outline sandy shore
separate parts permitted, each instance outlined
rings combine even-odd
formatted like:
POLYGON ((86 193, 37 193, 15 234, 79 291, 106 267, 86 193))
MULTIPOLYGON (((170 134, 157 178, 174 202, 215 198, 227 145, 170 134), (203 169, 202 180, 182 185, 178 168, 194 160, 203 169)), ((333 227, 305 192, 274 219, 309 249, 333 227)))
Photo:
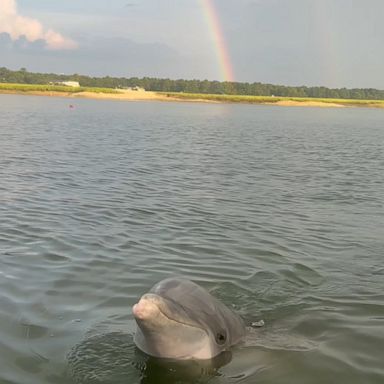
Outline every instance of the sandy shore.
POLYGON ((270 105, 287 106, 295 106, 318 107, 341 108, 345 107, 345 105, 335 103, 331 103, 312 101, 308 101, 302 102, 290 100, 285 100, 283 101, 279 101, 275 103, 266 103, 270 105))
MULTIPOLYGON (((148 100, 167 101, 190 102, 221 103, 217 100, 178 98, 159 93, 148 91, 121 91, 121 93, 115 94, 98 93, 88 92, 82 92, 72 95, 72 97, 100 99, 129 100, 133 101, 148 100)), ((344 105, 333 103, 327 103, 311 101, 302 102, 287 100, 272 103, 264 102, 265 103, 260 102, 259 104, 266 104, 270 105, 283 106, 297 106, 320 107, 344 107, 344 105)), ((256 101, 255 104, 258 104, 256 101)))
POLYGON ((131 91, 127 90, 125 91, 121 91, 118 93, 104 93, 84 92, 80 92, 72 95, 73 97, 84 98, 101 99, 124 100, 138 101, 143 100, 166 100, 170 99, 170 98, 155 92, 145 91, 131 91))
POLYGON ((110 93, 88 92, 70 92, 48 91, 25 91, 21 92, 16 90, 0 90, 0 93, 13 94, 25 95, 48 96, 74 98, 106 99, 117 100, 139 101, 140 100, 177 100, 176 98, 168 97, 165 95, 159 94, 155 92, 145 91, 120 91, 117 93, 110 93))
POLYGON ((149 91, 135 91, 125 90, 115 94, 109 93, 80 92, 73 95, 71 97, 81 98, 104 99, 118 100, 137 101, 141 101, 145 100, 152 101, 166 101, 189 102, 200 102, 217 103, 219 102, 214 100, 198 99, 183 99, 171 96, 164 93, 160 93, 149 91))
MULTIPOLYGON (((73 98, 83 98, 109 100, 132 101, 165 101, 188 102, 221 103, 229 103, 232 101, 220 100, 199 99, 184 97, 188 94, 184 94, 182 99, 165 93, 146 91, 120 90, 116 93, 102 93, 85 91, 83 92, 69 92, 47 91, 28 91, 6 90, 0 89, 0 93, 29 95, 62 97, 73 98)), ((343 108, 349 106, 353 107, 358 105, 329 102, 324 102, 315 100, 311 101, 280 100, 275 102, 258 100, 250 102, 244 99, 244 103, 258 104, 289 107, 311 107, 334 108, 343 108)), ((384 107, 384 103, 373 103, 361 105, 361 107, 369 107, 382 108, 384 107)), ((243 103, 242 101, 236 101, 236 103, 243 103)))

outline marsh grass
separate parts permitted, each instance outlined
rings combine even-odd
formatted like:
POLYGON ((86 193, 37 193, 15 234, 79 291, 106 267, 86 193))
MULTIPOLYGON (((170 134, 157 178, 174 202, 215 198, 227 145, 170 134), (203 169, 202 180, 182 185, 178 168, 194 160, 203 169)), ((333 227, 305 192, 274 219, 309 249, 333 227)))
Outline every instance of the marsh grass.
POLYGON ((27 84, 5 83, 0 83, 0 91, 21 92, 26 92, 24 93, 33 92, 53 92, 74 93, 72 94, 83 92, 106 93, 115 94, 120 92, 116 90, 109 88, 85 87, 74 87, 58 85, 27 84))
POLYGON ((202 100, 222 102, 240 103, 271 104, 282 102, 288 102, 303 103, 303 105, 307 103, 315 103, 336 104, 344 106, 379 107, 384 108, 384 100, 370 100, 348 99, 317 98, 280 97, 268 96, 258 96, 236 95, 203 94, 187 93, 165 92, 163 94, 169 97, 185 100, 202 100))
MULTIPOLYGON (((234 95, 216 94, 183 93, 181 92, 156 92, 161 98, 168 99, 175 99, 187 101, 207 101, 233 103, 268 104, 278 104, 282 102, 292 102, 298 105, 312 105, 315 103, 340 105, 343 106, 373 107, 384 108, 384 100, 370 100, 348 99, 316 98, 283 97, 263 96, 234 95)), ((31 93, 42 94, 46 93, 47 95, 56 93, 69 94, 76 94, 84 92, 112 94, 118 94, 122 92, 113 88, 90 87, 72 87, 60 85, 56 85, 5 83, 0 83, 0 93, 31 93)))

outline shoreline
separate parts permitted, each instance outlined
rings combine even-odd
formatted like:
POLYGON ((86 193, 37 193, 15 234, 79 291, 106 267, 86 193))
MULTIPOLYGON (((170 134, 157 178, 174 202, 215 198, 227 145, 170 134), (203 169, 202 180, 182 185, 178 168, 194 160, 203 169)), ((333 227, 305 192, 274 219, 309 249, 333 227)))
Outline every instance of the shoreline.
POLYGON ((110 93, 102 92, 92 92, 91 90, 81 91, 76 91, 34 90, 0 89, 0 94, 9 94, 53 97, 74 98, 72 99, 80 98, 104 100, 135 101, 183 102, 212 103, 235 103, 246 104, 267 105, 287 107, 308 107, 331 108, 359 107, 374 108, 384 108, 384 101, 378 100, 357 100, 349 99, 341 100, 329 99, 329 101, 325 99, 305 99, 286 97, 266 97, 233 95, 215 95, 193 94, 182 93, 178 94, 167 92, 139 91, 132 90, 116 91, 110 93))

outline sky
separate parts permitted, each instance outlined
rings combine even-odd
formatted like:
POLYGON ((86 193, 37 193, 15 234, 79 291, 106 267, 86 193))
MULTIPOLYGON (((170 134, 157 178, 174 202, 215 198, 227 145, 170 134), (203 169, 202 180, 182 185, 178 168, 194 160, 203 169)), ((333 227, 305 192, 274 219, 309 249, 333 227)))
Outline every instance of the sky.
POLYGON ((298 86, 316 86, 384 89, 384 0, 108 0, 0 0, 0 66, 12 69, 26 68, 30 71, 72 74, 76 73, 94 76, 151 77, 268 83, 298 86))

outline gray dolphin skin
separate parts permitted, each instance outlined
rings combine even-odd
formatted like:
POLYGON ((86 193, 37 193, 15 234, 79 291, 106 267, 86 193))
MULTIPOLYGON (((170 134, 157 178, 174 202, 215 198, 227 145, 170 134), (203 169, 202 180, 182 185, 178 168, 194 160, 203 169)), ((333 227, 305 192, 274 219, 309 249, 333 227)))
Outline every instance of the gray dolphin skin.
POLYGON ((240 317, 215 298, 203 288, 189 280, 181 278, 169 278, 159 282, 146 294, 141 297, 138 303, 134 305, 132 309, 137 325, 134 341, 137 347, 148 355, 155 357, 180 360, 195 359, 211 359, 241 341, 245 335, 245 325, 240 317))

